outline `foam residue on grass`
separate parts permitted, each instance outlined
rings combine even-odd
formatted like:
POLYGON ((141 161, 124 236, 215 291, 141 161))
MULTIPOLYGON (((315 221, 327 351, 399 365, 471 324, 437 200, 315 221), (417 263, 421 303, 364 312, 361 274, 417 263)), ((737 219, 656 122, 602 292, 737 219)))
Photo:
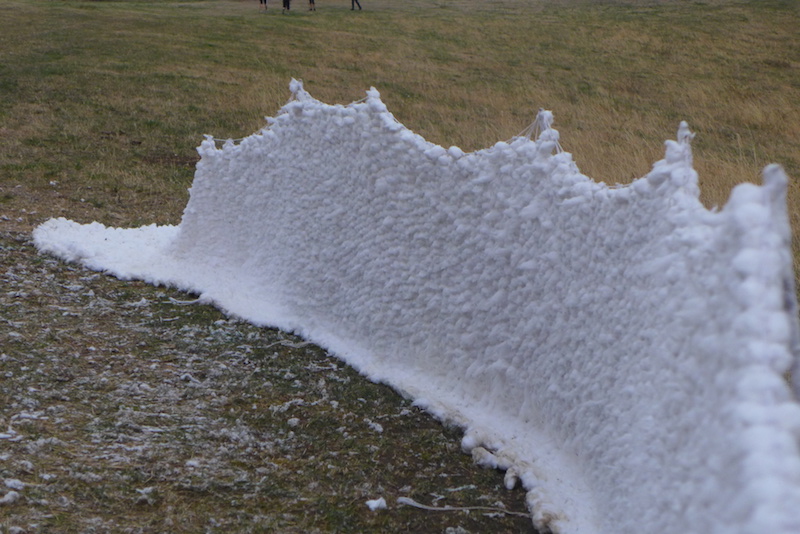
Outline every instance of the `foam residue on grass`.
POLYGON ((570 154, 561 151, 549 112, 538 115, 539 139, 521 136, 474 153, 433 145, 395 121, 374 89, 363 102, 334 107, 315 100, 293 81, 294 99, 258 134, 218 148, 213 138, 204 141, 190 198, 180 226, 121 229, 54 219, 35 229, 38 249, 115 275, 185 288, 245 319, 290 330, 323 345, 373 379, 393 385, 437 415, 467 428, 462 445, 481 464, 509 470, 509 486, 518 478, 527 489, 534 525, 563 533, 660 532, 796 533, 800 500, 800 407, 783 377, 795 361, 800 344, 786 209, 786 176, 777 165, 765 169, 763 186, 740 185, 719 213, 702 207, 690 149, 692 135, 684 123, 650 173, 629 186, 612 188, 581 175, 570 154))
POLYGON ((459 431, 442 425, 385 386, 373 384, 319 348, 286 333, 234 320, 180 292, 139 283, 120 284, 117 280, 38 255, 26 235, 0 232, 0 404, 0 532, 279 532, 289 534, 342 531, 375 532, 444 532, 448 527, 470 532, 535 532, 528 519, 510 514, 524 511, 524 491, 507 492, 500 473, 475 468, 468 457, 457 453, 459 431), (403 496, 428 505, 465 507, 502 505, 509 513, 433 514, 396 504, 403 496), (376 515, 363 503, 383 496, 388 509, 376 515), (382 425, 378 434, 366 421, 382 425))

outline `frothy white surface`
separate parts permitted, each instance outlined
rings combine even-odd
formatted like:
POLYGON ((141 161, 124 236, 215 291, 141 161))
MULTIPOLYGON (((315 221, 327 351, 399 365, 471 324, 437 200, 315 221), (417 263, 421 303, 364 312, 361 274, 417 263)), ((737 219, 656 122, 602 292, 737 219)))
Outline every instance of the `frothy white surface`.
POLYGON ((519 478, 528 490, 533 523, 564 533, 790 534, 800 532, 800 409, 783 377, 800 351, 785 201, 786 177, 777 165, 765 169, 764 186, 739 185, 722 211, 709 213, 698 201, 697 176, 691 165, 690 131, 684 124, 650 174, 628 186, 612 188, 583 176, 559 143, 548 111, 538 117, 542 133, 535 142, 523 137, 474 153, 433 145, 395 121, 373 88, 364 102, 335 107, 315 101, 293 80, 293 98, 262 132, 218 149, 210 138, 203 142, 190 199, 180 226, 119 229, 52 219, 34 231, 39 250, 116 275, 193 290, 224 309, 256 323, 293 330, 331 350, 373 379, 393 385, 439 416, 466 426, 464 445, 481 464, 506 468, 509 486, 519 478))

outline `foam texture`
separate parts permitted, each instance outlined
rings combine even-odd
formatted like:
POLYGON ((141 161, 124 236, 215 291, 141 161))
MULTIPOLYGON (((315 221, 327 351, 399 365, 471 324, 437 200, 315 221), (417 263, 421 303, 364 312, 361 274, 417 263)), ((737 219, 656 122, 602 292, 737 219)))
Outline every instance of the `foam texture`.
POLYGON ((259 133, 218 148, 210 137, 202 143, 192 192, 180 225, 120 229, 53 218, 34 230, 35 245, 43 252, 127 279, 135 278, 194 291, 228 312, 257 323, 292 330, 323 346, 371 378, 392 385, 437 416, 464 426, 463 446, 482 465, 506 469, 507 484, 524 483, 534 525, 565 534, 659 533, 792 534, 800 533, 800 407, 784 376, 796 362, 800 347, 786 202, 787 177, 777 165, 765 168, 763 185, 741 184, 721 211, 702 207, 689 144, 692 136, 684 123, 650 173, 628 186, 611 187, 582 176, 569 154, 560 150, 550 112, 540 112, 538 139, 521 136, 474 153, 433 145, 395 120, 372 88, 364 101, 345 106, 320 103, 292 81, 293 98, 259 133))

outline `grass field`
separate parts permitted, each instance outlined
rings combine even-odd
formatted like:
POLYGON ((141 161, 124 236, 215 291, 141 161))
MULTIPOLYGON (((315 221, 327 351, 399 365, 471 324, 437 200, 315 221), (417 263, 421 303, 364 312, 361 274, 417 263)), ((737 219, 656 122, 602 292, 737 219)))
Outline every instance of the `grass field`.
MULTIPOLYGON (((397 396, 342 367, 319 383, 318 370, 336 365, 317 349, 280 345, 278 352, 247 349, 287 340, 282 333, 229 322, 211 309, 173 303, 186 297, 136 284, 120 284, 37 257, 26 238, 34 226, 55 215, 119 226, 180 222, 202 135, 239 138, 259 130, 289 97, 288 80, 299 77, 312 95, 328 103, 349 103, 374 85, 398 120, 432 142, 474 151, 518 134, 533 120, 539 107, 553 110, 563 145, 586 175, 613 185, 645 175, 683 119, 698 133, 693 145, 705 205, 723 205, 735 183, 757 181, 766 163, 781 163, 792 178, 788 206, 796 237, 800 230, 800 3, 793 0, 709 1, 361 0, 364 11, 352 12, 348 0, 318 0, 315 13, 301 0, 285 15, 275 0, 264 13, 256 0, 151 1, 0 0, 0 263, 3 273, 0 349, 6 380, 0 383, 0 429, 13 425, 25 439, 0 442, 0 477, 27 483, 20 502, 0 507, 0 532, 161 532, 263 532, 429 531, 525 532, 527 519, 395 509, 376 515, 364 507, 367 497, 408 495, 426 503, 465 505, 501 502, 524 511, 524 494, 502 490, 502 474, 478 471, 457 449, 458 432, 432 423, 397 396), (292 375, 306 383, 303 405, 289 383, 266 391, 262 384, 292 375), (365 419, 382 422, 387 431, 377 436, 365 419), (375 411, 354 417, 366 403, 375 411)), ((800 239, 794 238, 795 259, 800 258, 800 239)))
MULTIPOLYGON (((29 226, 55 213, 120 225, 179 221, 202 134, 238 138, 256 131, 288 98, 288 79, 298 77, 315 97, 333 104, 362 99, 365 89, 375 86, 399 121, 433 142, 472 151, 519 134, 543 107, 554 111, 565 149, 573 153, 582 171, 600 182, 624 183, 643 175, 663 154, 663 139, 672 138, 681 119, 696 131, 695 158, 706 204, 722 206, 735 182, 758 181, 761 168, 772 161, 784 165, 791 176, 800 177, 800 5, 793 1, 713 2, 538 2, 534 0, 432 1, 365 0, 365 11, 351 12, 347 0, 320 0, 318 11, 309 13, 301 0, 287 16, 274 4, 265 14, 255 1, 27 1, 1 0, 0 91, 2 210, 11 218, 23 217, 29 226), (50 210, 34 218, 24 215, 44 201, 50 210)), ((797 181, 791 191, 792 221, 800 228, 797 181)))

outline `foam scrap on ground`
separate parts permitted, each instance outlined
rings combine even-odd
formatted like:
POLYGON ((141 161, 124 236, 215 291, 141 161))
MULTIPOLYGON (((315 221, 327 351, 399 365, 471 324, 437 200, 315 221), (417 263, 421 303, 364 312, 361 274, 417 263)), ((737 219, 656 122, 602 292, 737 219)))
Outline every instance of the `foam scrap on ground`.
POLYGON ((654 532, 786 534, 800 532, 800 406, 784 378, 800 353, 783 170, 774 165, 765 169, 763 186, 739 185, 722 211, 710 212, 700 204, 689 144, 692 136, 685 124, 648 175, 625 187, 608 187, 581 174, 568 153, 561 152, 549 112, 540 112, 538 140, 522 136, 474 153, 433 145, 395 121, 373 88, 364 102, 330 106, 315 100, 293 80, 293 98, 261 132, 218 148, 210 137, 203 142, 189 202, 180 225, 120 229, 53 218, 33 232, 38 249, 97 270, 195 291, 229 312, 257 323, 293 330, 334 352, 371 378, 391 384, 440 417, 465 426, 463 445, 481 464, 506 469, 509 486, 519 480, 527 487, 533 523, 563 533, 597 534, 654 532))

